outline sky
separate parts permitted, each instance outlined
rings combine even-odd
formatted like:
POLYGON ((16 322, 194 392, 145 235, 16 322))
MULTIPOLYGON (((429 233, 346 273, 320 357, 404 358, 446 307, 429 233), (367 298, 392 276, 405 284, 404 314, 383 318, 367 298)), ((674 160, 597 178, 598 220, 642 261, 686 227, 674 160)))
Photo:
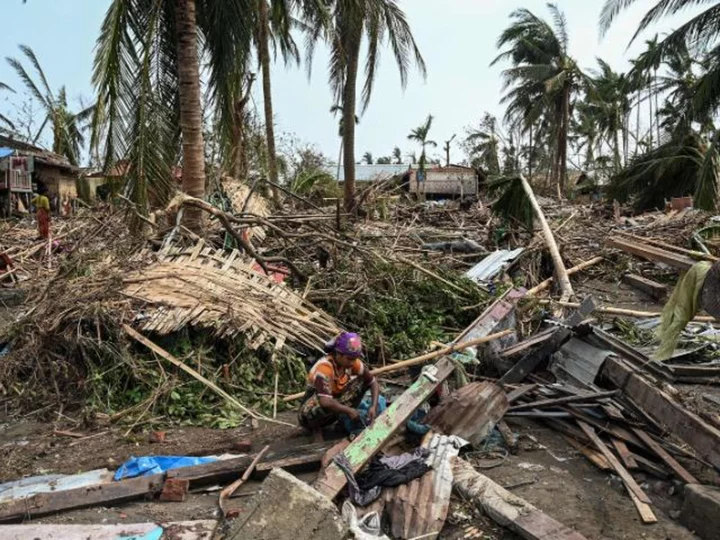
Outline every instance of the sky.
MULTIPOLYGON (((454 134, 461 138, 467 127, 477 123, 485 111, 502 117, 502 65, 489 66, 497 55, 496 40, 510 21, 509 15, 518 8, 525 8, 544 18, 549 17, 546 0, 400 0, 427 66, 427 79, 412 71, 407 89, 401 88, 399 75, 389 50, 384 49, 370 105, 360 119, 356 135, 356 153, 358 160, 366 150, 378 157, 389 154, 396 145, 405 153, 417 150, 406 135, 431 113, 435 119, 429 136, 440 145, 454 134)), ((92 99, 91 75, 95 41, 110 0, 31 0, 25 4, 20 0, 2 0, 4 25, 0 37, 0 57, 19 56, 18 43, 33 47, 53 90, 65 84, 72 103, 77 107, 81 99, 87 105, 92 99)), ((309 80, 306 66, 288 68, 281 63, 273 67, 273 90, 276 132, 292 134, 305 142, 314 144, 331 159, 338 154, 337 120, 329 112, 333 99, 327 83, 327 53, 318 46, 309 80)), ((628 69, 628 61, 644 48, 643 39, 668 30, 687 18, 671 19, 656 27, 628 49, 629 42, 642 16, 658 0, 638 0, 633 7, 623 12, 606 36, 600 39, 597 25, 604 0, 555 0, 568 21, 571 54, 583 69, 594 69, 598 56, 609 62, 616 71, 628 69)), ((0 112, 13 117, 23 97, 3 92, 0 96, 0 112)), ((8 64, 0 59, 0 80, 19 91, 23 87, 8 64)), ((263 112, 260 85, 256 83, 252 102, 263 112)), ((452 148, 451 160, 458 163, 463 157, 462 151, 456 143, 452 148)))

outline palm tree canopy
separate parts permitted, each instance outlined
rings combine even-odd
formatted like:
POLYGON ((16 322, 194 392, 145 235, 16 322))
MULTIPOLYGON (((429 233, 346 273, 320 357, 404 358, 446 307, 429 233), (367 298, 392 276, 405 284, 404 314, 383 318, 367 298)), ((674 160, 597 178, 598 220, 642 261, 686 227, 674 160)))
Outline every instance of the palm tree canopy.
MULTIPOLYGON (((635 41, 641 33, 664 18, 678 14, 687 9, 708 6, 704 10, 668 34, 661 42, 649 49, 642 59, 644 66, 659 65, 660 61, 686 47, 698 53, 705 53, 707 70, 702 78, 698 80, 692 99, 690 113, 693 119, 707 117, 716 111, 720 105, 720 0, 659 0, 644 16, 630 42, 635 41)), ((634 4, 638 0, 607 0, 601 13, 600 24, 601 33, 605 34, 622 11, 634 4)))
MULTIPOLYGON (((328 32, 331 51, 329 77, 331 87, 337 101, 341 103, 347 74, 348 61, 347 54, 353 47, 353 42, 364 38, 367 45, 367 54, 364 67, 365 77, 362 93, 361 107, 364 111, 369 104, 381 55, 381 48, 385 43, 390 47, 399 71, 402 87, 406 88, 411 64, 415 63, 422 75, 426 77, 426 65, 413 36, 405 14, 397 4, 397 0, 334 0, 331 4, 329 17, 332 22, 331 29, 319 24, 314 24, 307 38, 308 59, 312 59, 315 43, 328 32)), ((311 15, 311 19, 318 20, 311 15)))
POLYGON ((8 57, 6 59, 35 100, 39 102, 46 114, 40 128, 31 142, 35 144, 47 125, 51 127, 53 132, 52 151, 64 156, 75 166, 79 165, 81 152, 84 142, 84 137, 82 133, 83 126, 88 122, 94 111, 94 105, 76 113, 70 111, 65 87, 61 87, 56 95, 52 90, 38 59, 33 50, 25 45, 18 45, 21 51, 36 72, 32 76, 20 60, 8 57))
POLYGON ((428 145, 430 146, 437 147, 437 142, 433 140, 427 140, 434 118, 432 115, 428 115, 428 116, 424 124, 412 130, 408 137, 409 140, 413 140, 420 143, 424 147, 428 145))

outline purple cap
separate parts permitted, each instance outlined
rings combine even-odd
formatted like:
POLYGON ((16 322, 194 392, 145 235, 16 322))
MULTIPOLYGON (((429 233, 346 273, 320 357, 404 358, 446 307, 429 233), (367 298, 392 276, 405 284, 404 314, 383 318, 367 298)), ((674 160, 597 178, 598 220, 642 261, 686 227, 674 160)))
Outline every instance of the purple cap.
POLYGON ((362 351, 362 343, 360 337, 357 333, 345 332, 339 335, 335 340, 335 351, 340 354, 354 358, 359 358, 363 356, 362 351))

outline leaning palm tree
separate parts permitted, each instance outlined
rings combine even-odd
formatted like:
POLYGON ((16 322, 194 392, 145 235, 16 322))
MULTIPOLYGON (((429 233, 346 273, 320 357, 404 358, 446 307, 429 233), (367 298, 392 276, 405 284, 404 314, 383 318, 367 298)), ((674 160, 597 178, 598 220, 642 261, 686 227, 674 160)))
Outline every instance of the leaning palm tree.
POLYGON ((49 125, 53 132, 52 151, 67 158, 71 164, 78 166, 80 159, 81 149, 84 143, 82 132, 83 126, 92 115, 94 108, 89 107, 77 113, 70 112, 65 87, 61 87, 57 93, 52 92, 45 74, 33 50, 29 46, 19 45, 20 50, 34 68, 36 80, 28 71, 21 61, 15 58, 6 59, 32 96, 44 110, 45 118, 31 142, 35 145, 45 129, 49 125))
MULTIPOLYGON (((173 188, 170 171, 178 162, 182 161, 182 190, 191 196, 203 198, 206 187, 202 107, 199 60, 201 55, 206 62, 208 91, 215 102, 228 98, 223 82, 247 59, 252 42, 252 26, 247 16, 255 7, 254 0, 225 0, 219 3, 200 0, 158 0, 151 2, 129 2, 125 0, 112 0, 102 25, 96 48, 93 81, 99 96, 94 116, 92 146, 99 147, 103 143, 106 167, 122 159, 129 160, 128 185, 129 195, 141 211, 146 211, 149 195, 158 203, 166 202, 173 188)), ((184 224, 195 231, 202 227, 201 210, 188 207, 184 212, 184 224)))
POLYGON ((363 161, 367 164, 372 165, 374 162, 373 156, 371 152, 368 151, 364 153, 362 160, 363 161))
MULTIPOLYGON (((331 22, 331 28, 329 33, 330 55, 329 79, 336 101, 343 104, 344 197, 346 209, 351 210, 355 208, 355 119, 357 107, 357 92, 361 45, 366 40, 367 56, 365 62, 365 80, 361 96, 361 111, 366 110, 370 100, 379 63, 381 46, 387 43, 392 50, 400 75, 402 88, 406 86, 410 65, 413 60, 423 74, 427 71, 405 16, 395 0, 334 0, 331 4, 329 17, 331 22)), ((309 46, 308 53, 312 57, 314 43, 326 30, 317 24, 308 39, 309 46)))
POLYGON ((392 154, 392 158, 395 160, 395 164, 402 164, 402 155, 401 151, 399 147, 394 147, 393 150, 392 154))
POLYGON ((421 146, 421 152, 419 160, 419 167, 420 171, 424 171, 427 160, 426 155, 426 150, 428 146, 433 147, 437 147, 437 142, 433 140, 428 139, 430 129, 431 129, 434 117, 429 114, 424 124, 412 130, 408 136, 408 139, 415 141, 421 146))
MULTIPOLYGON (((15 127, 12 121, 7 117, 0 113, 0 130, 5 131, 9 131, 11 132, 15 130, 15 127)), ((14 93, 14 90, 8 85, 4 83, 0 82, 0 90, 8 91, 14 93)))
MULTIPOLYGON (((646 13, 632 38, 631 42, 652 25, 666 17, 676 15, 689 8, 703 6, 704 10, 671 32, 659 43, 648 50, 645 59, 647 64, 657 64, 658 60, 678 51, 684 47, 689 47, 694 51, 706 51, 706 66, 707 70, 699 81, 691 100, 689 114, 692 119, 705 119, 720 107, 720 0, 658 0, 655 6, 646 13)), ((607 0, 601 14, 600 23, 601 33, 605 34, 622 10, 636 3, 636 0, 607 0)))
POLYGON ((503 71, 504 85, 509 90, 504 99, 510 110, 515 110, 523 117, 526 128, 544 114, 552 117, 555 143, 551 181, 557 184, 559 191, 567 183, 567 152, 572 103, 575 95, 583 85, 584 77, 576 62, 569 54, 569 39, 565 17, 555 4, 548 4, 552 17, 552 24, 538 17, 527 9, 519 9, 511 14, 512 23, 503 32, 498 40, 498 48, 505 48, 493 62, 509 61, 511 66, 503 71))

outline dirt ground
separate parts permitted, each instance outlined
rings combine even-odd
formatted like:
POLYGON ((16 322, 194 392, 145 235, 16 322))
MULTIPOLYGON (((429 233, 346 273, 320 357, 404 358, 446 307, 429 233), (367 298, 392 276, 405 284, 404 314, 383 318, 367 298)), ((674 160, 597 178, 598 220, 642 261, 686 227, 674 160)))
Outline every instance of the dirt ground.
MULTIPOLYGON (((651 498, 659 523, 643 526, 632 503, 618 479, 594 467, 587 459, 570 447, 562 437, 542 424, 531 420, 508 419, 509 426, 520 436, 520 451, 502 460, 484 457, 478 453, 467 455, 483 473, 565 524, 576 529, 590 539, 637 540, 689 540, 696 537, 672 519, 682 503, 681 487, 670 481, 662 481, 649 477, 642 485, 651 498)), ((149 443, 147 433, 124 438, 121 428, 98 430, 85 440, 53 435, 54 429, 72 429, 67 424, 60 427, 30 420, 10 423, 0 421, 0 480, 6 481, 24 476, 53 473, 75 473, 103 467, 115 468, 129 457, 145 455, 202 455, 232 452, 232 442, 251 439, 255 450, 269 443, 275 448, 310 443, 309 437, 299 429, 262 425, 254 430, 249 427, 227 430, 192 428, 168 428, 165 444, 149 443)), ((217 519, 218 486, 192 493, 184 503, 165 503, 142 501, 111 507, 97 507, 68 512, 38 520, 44 523, 103 523, 164 522, 176 520, 217 519)), ((460 500, 454 498, 443 538, 461 539, 469 527, 481 532, 480 539, 503 540, 516 537, 460 500)), ((259 481, 251 481, 242 487, 232 504, 240 510, 259 487, 259 481)), ((303 480, 313 481, 314 472, 299 475, 303 480)), ((293 413, 286 413, 284 420, 291 420, 293 413)))

